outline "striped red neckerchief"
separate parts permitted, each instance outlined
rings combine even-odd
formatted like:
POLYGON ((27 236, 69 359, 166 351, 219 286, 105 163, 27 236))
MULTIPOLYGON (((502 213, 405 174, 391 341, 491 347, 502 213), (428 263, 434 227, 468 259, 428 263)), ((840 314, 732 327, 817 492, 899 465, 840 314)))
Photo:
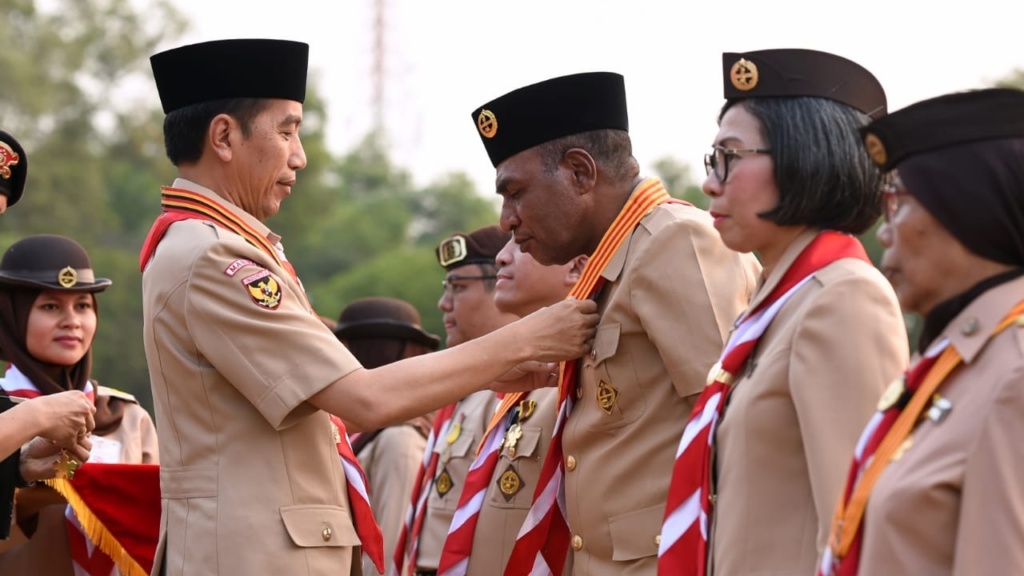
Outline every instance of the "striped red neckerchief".
POLYGON ((711 485, 711 454, 716 425, 721 417, 731 385, 736 377, 741 374, 760 338, 785 304, 818 270, 840 259, 853 258, 870 262, 860 242, 854 237, 834 231, 822 231, 802 251, 767 297, 754 309, 749 310, 741 317, 720 358, 709 376, 710 381, 699 397, 684 430, 676 455, 659 545, 658 576, 704 576, 706 572, 708 519, 712 515, 711 485))
MULTIPOLYGON (((948 339, 942 339, 928 349, 916 364, 907 371, 904 377, 893 383, 880 400, 878 411, 868 423, 857 444, 845 487, 834 514, 828 546, 823 555, 817 576, 854 576, 858 573, 863 530, 863 517, 871 492, 884 470, 898 452, 926 408, 931 405, 936 390, 962 361, 960 354, 948 339)), ((1015 306, 994 329, 990 338, 1024 317, 1024 300, 1015 306)))
MULTIPOLYGON (((529 513, 517 536, 504 576, 526 576, 534 574, 549 574, 561 576, 569 546, 570 532, 566 515, 562 434, 573 407, 578 382, 579 360, 562 363, 559 382, 559 400, 550 446, 542 468, 529 513)), ((643 218, 658 205, 678 201, 670 197, 658 179, 647 179, 640 184, 605 233, 594 252, 590 257, 581 277, 567 297, 578 299, 595 299, 604 285, 606 279, 601 275, 618 250, 643 218)))
POLYGON ((438 440, 447 436, 456 406, 454 402, 439 410, 436 415, 431 431, 427 438, 423 454, 423 459, 415 481, 404 524, 396 545, 393 558, 394 565, 387 576, 397 576, 401 575, 414 576, 418 551, 419 537, 425 518, 430 489, 436 473, 439 456, 435 449, 438 440))

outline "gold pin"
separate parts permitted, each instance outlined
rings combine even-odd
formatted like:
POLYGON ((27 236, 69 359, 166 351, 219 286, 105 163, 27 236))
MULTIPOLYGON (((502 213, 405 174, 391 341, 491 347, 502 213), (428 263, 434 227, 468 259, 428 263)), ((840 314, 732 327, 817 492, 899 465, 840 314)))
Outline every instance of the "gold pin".
POLYGON ((522 422, 531 417, 535 411, 536 407, 536 401, 532 399, 528 399, 519 402, 519 421, 522 422))
POLYGON ((901 444, 893 454, 890 461, 895 462, 902 458, 906 451, 910 449, 914 443, 913 436, 908 436, 901 444))

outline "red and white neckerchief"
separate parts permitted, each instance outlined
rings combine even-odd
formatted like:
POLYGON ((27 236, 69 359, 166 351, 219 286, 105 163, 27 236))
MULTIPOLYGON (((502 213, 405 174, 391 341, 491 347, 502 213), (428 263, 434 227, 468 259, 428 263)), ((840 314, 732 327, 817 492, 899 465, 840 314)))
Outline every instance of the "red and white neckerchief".
POLYGON ((382 532, 373 514, 370 503, 365 474, 350 444, 344 422, 336 416, 330 415, 331 421, 336 428, 337 435, 335 439, 338 451, 346 478, 347 491, 353 515, 356 532, 360 539, 363 553, 372 561, 380 574, 384 572, 384 549, 382 532))
MULTIPOLYGON (((570 537, 565 498, 562 434, 573 407, 578 383, 579 364, 578 360, 563 363, 560 370, 559 401, 550 446, 542 468, 529 513, 517 536, 504 576, 551 575, 561 576, 569 546, 570 537)), ((670 197, 658 179, 648 179, 641 183, 617 216, 590 257, 581 277, 567 298, 584 299, 596 298, 606 279, 601 275, 624 241, 628 238, 639 223, 653 208, 661 204, 678 201, 670 197)))
POLYGON ((709 379, 713 379, 700 395, 684 430, 676 455, 659 545, 658 576, 703 576, 706 572, 708 519, 712 514, 711 487, 711 457, 716 425, 721 417, 732 382, 742 371, 760 338, 786 303, 818 270, 839 259, 854 258, 870 262, 860 242, 854 237, 832 231, 822 231, 803 250, 770 293, 756 308, 748 311, 741 317, 718 362, 712 369, 709 379))
POLYGON ((393 554, 393 567, 388 571, 388 576, 399 576, 403 574, 414 576, 416 565, 420 532, 426 515, 427 503, 439 460, 439 454, 434 450, 438 440, 448 435, 456 405, 453 403, 441 409, 436 413, 432 429, 426 440, 422 462, 416 478, 404 524, 393 554))
MULTIPOLYGON (((65 512, 70 553, 74 574, 78 576, 120 576, 113 559, 102 551, 87 536, 70 505, 67 505, 65 512)), ((6 372, 3 383, 3 388, 10 396, 30 399, 39 397, 43 395, 33 383, 12 364, 6 372)), ((91 381, 87 381, 84 392, 91 401, 95 401, 95 390, 91 381)))
MULTIPOLYGON (((948 339, 942 339, 927 350, 920 360, 906 372, 904 378, 895 381, 883 395, 878 407, 878 411, 869 422, 857 444, 845 487, 833 518, 829 541, 819 567, 818 576, 854 576, 858 573, 863 531, 863 518, 871 492, 882 473, 918 422, 922 413, 931 404, 936 390, 962 361, 960 354, 948 339)), ((992 337, 1024 317, 1024 302, 1019 302, 992 331, 992 337)))
POLYGON ((511 423, 513 416, 508 415, 507 407, 517 405, 519 400, 525 394, 518 393, 503 396, 502 401, 485 436, 482 446, 468 471, 455 513, 442 550, 437 571, 438 576, 465 576, 471 555, 477 521, 498 462, 503 444, 503 436, 511 423), (495 425, 494 420, 505 422, 504 426, 495 425))

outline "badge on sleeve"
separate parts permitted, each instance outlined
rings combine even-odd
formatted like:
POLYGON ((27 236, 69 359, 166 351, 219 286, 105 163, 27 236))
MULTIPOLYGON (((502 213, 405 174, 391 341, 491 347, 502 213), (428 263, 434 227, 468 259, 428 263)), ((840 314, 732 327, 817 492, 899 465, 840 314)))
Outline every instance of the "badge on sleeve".
POLYGON ((281 302, 282 294, 280 286, 277 280, 271 275, 269 271, 264 269, 241 280, 247 289, 252 299, 259 307, 270 310, 274 310, 278 308, 281 302))

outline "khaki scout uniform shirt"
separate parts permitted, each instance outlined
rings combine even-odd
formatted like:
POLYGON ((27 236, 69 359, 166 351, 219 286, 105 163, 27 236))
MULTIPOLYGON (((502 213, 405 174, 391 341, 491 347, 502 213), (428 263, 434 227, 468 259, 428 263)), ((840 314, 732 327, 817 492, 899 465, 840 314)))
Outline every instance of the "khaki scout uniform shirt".
POLYGON ((1017 321, 992 339, 992 330, 1024 296, 1024 278, 1018 278, 986 291, 952 320, 937 340, 947 337, 963 358, 963 363, 949 375, 936 391, 952 405, 942 418, 924 417, 912 432, 902 454, 884 469, 869 499, 863 522, 863 544, 858 573, 865 576, 895 574, 939 576, 1024 575, 1024 354, 1024 325, 1017 321))
MULTIPOLYGON (((167 576, 267 574, 342 576, 359 570, 359 541, 351 518, 345 481, 329 418, 306 400, 360 365, 311 311, 301 286, 272 258, 233 233, 206 221, 190 220, 171 224, 143 273, 144 340, 159 431, 163 508, 155 574, 164 558, 167 576), (275 282, 281 298, 275 309, 260 307, 245 280, 267 271, 275 282)), ((248 214, 196 184, 178 178, 173 185, 205 195, 277 245, 280 238, 248 214)))
MULTIPOLYGON (((716 477, 709 574, 743 576, 760 572, 783 575, 813 575, 827 540, 834 509, 846 479, 854 447, 885 386, 904 372, 909 356, 905 324, 894 291, 879 271, 867 262, 845 258, 822 268, 790 298, 761 338, 746 367, 733 384, 714 442, 716 477)), ((774 288, 803 249, 816 237, 816 231, 808 231, 794 240, 749 306, 757 306, 774 288)))
POLYGON ((568 516, 574 552, 574 574, 590 576, 655 575, 659 537, 676 450, 695 400, 705 385, 708 372, 723 348, 726 334, 753 294, 760 268, 753 256, 737 254, 724 246, 706 211, 680 204, 664 204, 653 209, 626 239, 602 274, 608 280, 598 301, 601 317, 591 355, 582 358, 577 402, 569 418, 563 439, 568 516))
POLYGON ((416 569, 428 571, 437 569, 441 553, 469 468, 476 456, 476 452, 487 426, 499 402, 494 392, 486 390, 471 394, 459 402, 452 416, 452 424, 446 437, 438 438, 434 450, 439 456, 434 479, 430 486, 425 515, 419 538, 416 569), (460 424, 458 435, 451 432, 456 423, 460 424))

